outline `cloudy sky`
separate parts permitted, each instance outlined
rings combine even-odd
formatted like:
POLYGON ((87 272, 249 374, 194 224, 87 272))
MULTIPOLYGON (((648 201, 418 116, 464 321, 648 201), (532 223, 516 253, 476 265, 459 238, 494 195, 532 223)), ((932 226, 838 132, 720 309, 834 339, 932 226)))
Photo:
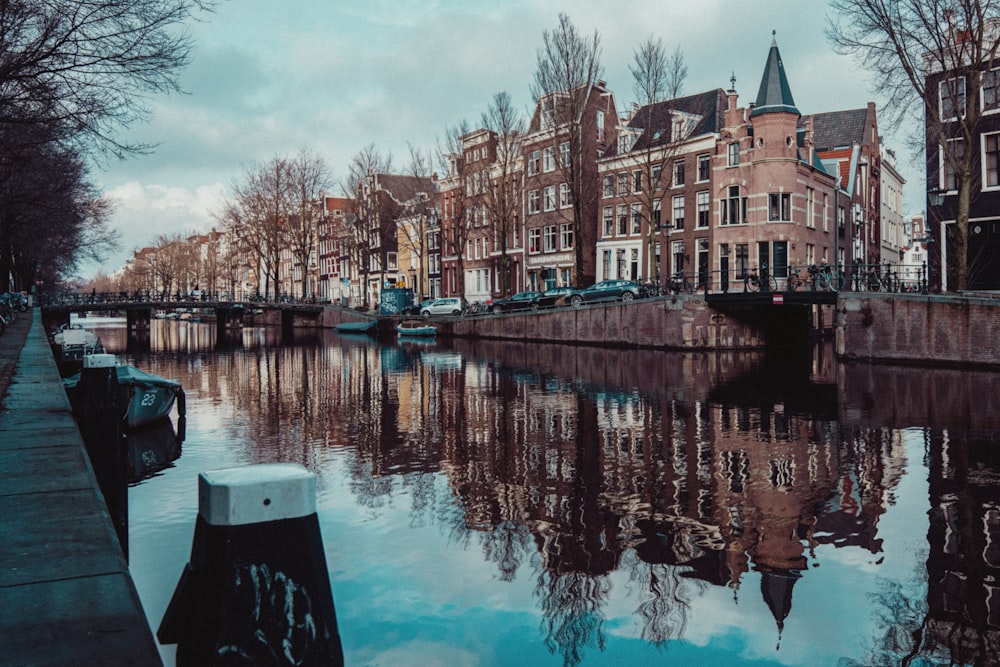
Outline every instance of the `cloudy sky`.
MULTIPOLYGON (((527 114, 534 103, 529 93, 543 31, 556 27, 560 11, 566 13, 581 34, 600 33, 604 76, 622 109, 635 99, 629 69, 636 46, 650 36, 661 38, 669 50, 680 46, 690 67, 684 93, 729 87, 733 73, 742 105, 755 98, 774 30, 796 103, 803 114, 858 108, 880 99, 871 92, 867 76, 851 59, 835 54, 825 36, 827 4, 819 0, 636 0, 626 3, 588 0, 382 0, 223 0, 217 10, 190 27, 196 43, 190 66, 180 75, 185 94, 153 99, 151 120, 126 132, 127 139, 159 144, 156 152, 108 166, 94 174, 97 184, 117 205, 111 224, 122 233, 122 248, 102 265, 109 274, 121 267, 134 250, 151 244, 158 234, 207 232, 231 187, 253 163, 307 148, 324 157, 338 183, 345 177, 350 158, 368 144, 393 157, 395 167, 405 170, 410 146, 431 150, 448 128, 464 119, 475 125, 495 92, 506 91, 527 114)), ((899 156, 898 168, 911 184, 919 181, 918 162, 903 145, 904 135, 884 126, 879 129, 899 156)), ((912 184, 906 187, 907 214, 919 211, 921 194, 912 184)), ((85 264, 79 273, 88 278, 101 267, 85 264)))

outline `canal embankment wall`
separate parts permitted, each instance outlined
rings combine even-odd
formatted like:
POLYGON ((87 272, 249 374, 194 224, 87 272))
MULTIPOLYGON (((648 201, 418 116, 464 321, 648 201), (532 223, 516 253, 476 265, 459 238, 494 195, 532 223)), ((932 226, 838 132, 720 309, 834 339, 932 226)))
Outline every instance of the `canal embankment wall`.
POLYGON ((838 299, 836 326, 836 353, 840 358, 860 361, 950 367, 1000 367, 1000 299, 967 296, 852 293, 838 299))
MULTIPOLYGON (((5 395, 0 396, 0 538, 0 594, 5 612, 0 615, 0 643, 4 665, 162 665, 156 645, 65 393, 39 314, 22 314, 11 327, 28 327, 22 348, 9 351, 17 357, 5 395)), ((0 347, 14 339, 10 328, 0 340, 0 347)))
MULTIPOLYGON (((435 318, 440 335, 465 338, 696 351, 705 350, 760 350, 792 342, 805 342, 810 335, 827 335, 834 339, 837 357, 847 360, 930 366, 1000 368, 1000 347, 994 343, 1000 336, 1000 297, 851 292, 839 294, 835 305, 799 305, 772 303, 714 309, 701 295, 664 297, 636 301, 628 304, 616 303, 552 309, 548 311, 455 318, 435 318)), ((348 309, 331 309, 323 315, 323 327, 366 317, 348 309)), ((388 333, 396 320, 387 316, 379 326, 388 333)))

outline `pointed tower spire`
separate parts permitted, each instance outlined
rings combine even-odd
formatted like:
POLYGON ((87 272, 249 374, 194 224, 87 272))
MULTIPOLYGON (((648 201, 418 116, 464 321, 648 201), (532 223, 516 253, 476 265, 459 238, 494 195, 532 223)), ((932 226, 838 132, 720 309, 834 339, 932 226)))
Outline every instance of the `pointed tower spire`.
POLYGON ((772 30, 772 43, 756 100, 755 107, 749 116, 753 117, 765 113, 791 113, 801 116, 794 102, 784 69, 782 60, 776 42, 776 32, 772 30))

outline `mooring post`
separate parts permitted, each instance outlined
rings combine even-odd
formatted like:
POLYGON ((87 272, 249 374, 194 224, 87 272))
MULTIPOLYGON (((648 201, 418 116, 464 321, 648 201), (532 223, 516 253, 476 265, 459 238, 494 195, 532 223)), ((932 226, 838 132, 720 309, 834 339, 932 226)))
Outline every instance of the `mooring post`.
POLYGON ((127 442, 123 436, 122 417, 124 410, 119 408, 120 395, 123 391, 117 381, 116 358, 111 354, 84 355, 77 393, 82 398, 77 412, 79 428, 108 511, 119 539, 123 554, 128 561, 128 463, 127 442))
POLYGON ((315 476, 298 464, 264 464, 204 472, 199 477, 199 509, 190 557, 157 632, 161 644, 177 644, 177 667, 192 665, 271 664, 343 666, 343 655, 315 504, 315 476))

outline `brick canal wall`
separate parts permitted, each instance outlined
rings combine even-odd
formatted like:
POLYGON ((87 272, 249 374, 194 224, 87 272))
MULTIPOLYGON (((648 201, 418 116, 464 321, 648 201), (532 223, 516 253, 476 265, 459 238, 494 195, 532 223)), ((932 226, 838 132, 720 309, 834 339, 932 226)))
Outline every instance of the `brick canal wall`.
POLYGON ((642 300, 627 304, 599 304, 555 309, 549 312, 468 318, 454 321, 446 332, 455 336, 629 347, 642 347, 684 350, 755 349, 764 347, 766 340, 760 320, 748 314, 743 318, 711 309, 700 296, 677 296, 642 300))
POLYGON ((845 294, 839 299, 836 323, 836 349, 838 357, 854 360, 922 365, 1000 367, 1000 299, 969 297, 887 294, 845 294))

